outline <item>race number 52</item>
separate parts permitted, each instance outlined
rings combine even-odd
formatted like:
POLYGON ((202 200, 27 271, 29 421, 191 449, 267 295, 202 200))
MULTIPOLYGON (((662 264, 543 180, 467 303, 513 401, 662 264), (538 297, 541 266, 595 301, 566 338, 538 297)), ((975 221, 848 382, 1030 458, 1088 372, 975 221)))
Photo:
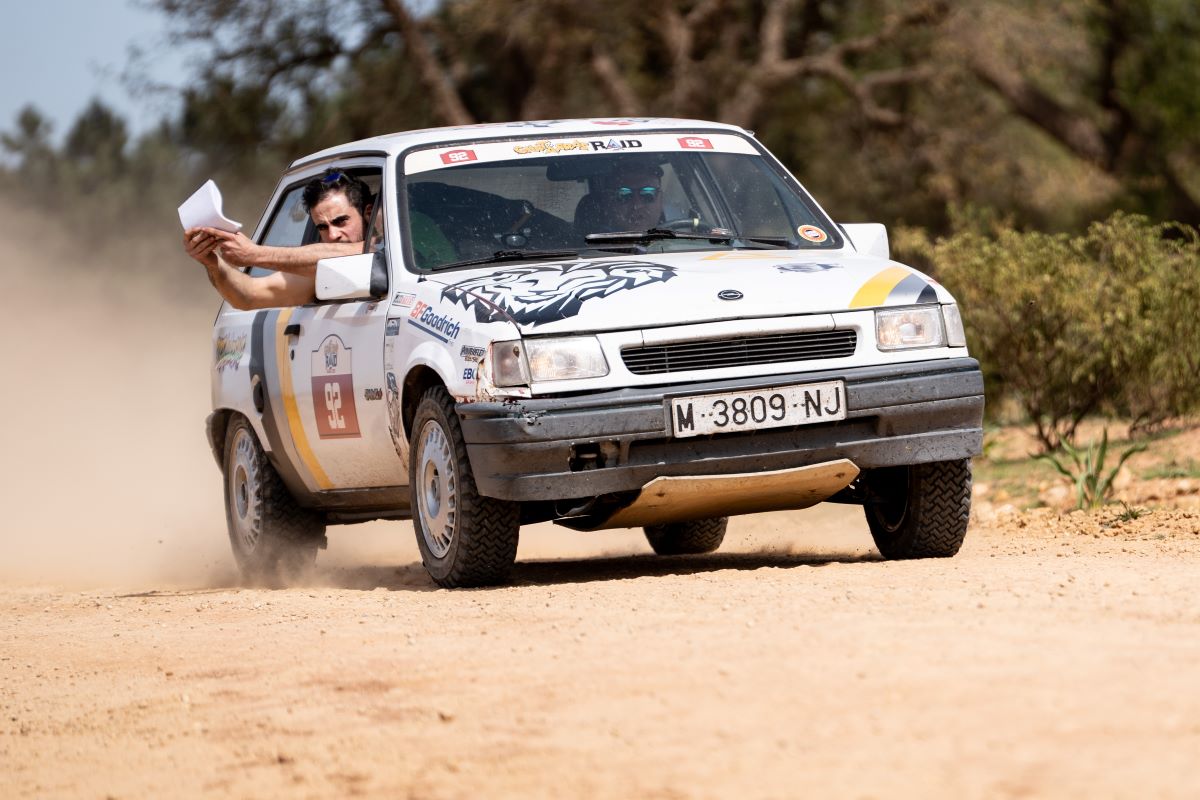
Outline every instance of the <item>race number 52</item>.
POLYGON ((339 383, 333 381, 325 383, 324 393, 328 419, 328 425, 331 430, 345 430, 346 422, 341 412, 342 402, 339 383))

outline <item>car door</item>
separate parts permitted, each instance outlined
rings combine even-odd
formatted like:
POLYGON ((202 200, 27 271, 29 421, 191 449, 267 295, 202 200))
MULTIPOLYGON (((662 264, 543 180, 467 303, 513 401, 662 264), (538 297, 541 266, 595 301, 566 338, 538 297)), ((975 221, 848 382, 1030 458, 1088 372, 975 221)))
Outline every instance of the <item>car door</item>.
MULTIPOLYGON (((284 398, 293 448, 318 490, 337 490, 403 486, 405 482, 405 464, 390 432, 384 368, 384 345, 388 301, 366 300, 320 302, 282 311, 275 323, 284 355, 281 379, 291 387, 291 402, 284 398)), ((364 161, 360 159, 339 164, 345 171, 367 181, 379 199, 385 190, 382 159, 364 161)), ((383 225, 383 215, 368 217, 383 225)))

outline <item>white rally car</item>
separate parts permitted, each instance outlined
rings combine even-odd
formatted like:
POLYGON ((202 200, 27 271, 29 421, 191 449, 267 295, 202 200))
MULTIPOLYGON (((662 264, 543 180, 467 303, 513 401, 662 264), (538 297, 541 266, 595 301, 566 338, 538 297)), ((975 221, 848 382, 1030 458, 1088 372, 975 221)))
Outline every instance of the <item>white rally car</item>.
POLYGON ((707 122, 665 119, 591 119, 470 126, 399 133, 347 144, 296 161, 280 182, 254 235, 259 243, 297 246, 317 239, 300 199, 304 184, 330 166, 359 177, 377 194, 364 253, 319 263, 316 303, 246 313, 224 305, 215 321, 209 440, 223 471, 230 540, 246 576, 271 579, 314 558, 329 524, 411 517, 428 574, 443 587, 474 586, 505 581, 515 560, 520 525, 549 520, 577 530, 641 526, 657 554, 709 553, 721 544, 729 515, 807 507, 823 501, 861 504, 880 553, 887 558, 952 556, 962 544, 970 514, 971 458, 982 450, 983 381, 977 362, 968 356, 961 318, 952 296, 929 276, 891 260, 883 226, 836 224, 777 160, 741 128, 707 122), (648 228, 615 231, 601 210, 615 202, 658 204, 662 212, 648 228), (655 178, 652 186, 614 186, 614 178, 631 167, 655 178))

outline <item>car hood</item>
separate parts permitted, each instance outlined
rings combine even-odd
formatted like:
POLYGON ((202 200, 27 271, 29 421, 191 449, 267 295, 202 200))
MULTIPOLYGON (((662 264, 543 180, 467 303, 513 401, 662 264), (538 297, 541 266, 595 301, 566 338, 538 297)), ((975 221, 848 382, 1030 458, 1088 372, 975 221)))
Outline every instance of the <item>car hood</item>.
POLYGON ((843 252, 737 250, 655 254, 502 265, 432 276, 428 279, 442 286, 442 303, 459 307, 480 322, 511 321, 526 335, 556 334, 653 327, 744 318, 787 316, 934 302, 953 302, 948 292, 929 277, 897 262, 843 252))

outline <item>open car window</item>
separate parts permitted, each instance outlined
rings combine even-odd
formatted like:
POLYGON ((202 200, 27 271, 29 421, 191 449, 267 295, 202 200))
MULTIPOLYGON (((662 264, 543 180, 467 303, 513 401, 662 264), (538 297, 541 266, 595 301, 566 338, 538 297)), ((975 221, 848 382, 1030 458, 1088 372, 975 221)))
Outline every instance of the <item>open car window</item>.
MULTIPOLYGON (((258 243, 269 246, 292 247, 319 242, 319 236, 303 203, 303 190, 311 176, 292 186, 283 194, 272 213, 271 220, 258 243)), ((346 169, 348 173, 364 181, 370 190, 373 200, 378 198, 382 180, 382 170, 378 168, 346 169)), ((250 267, 249 274, 254 277, 270 274, 272 270, 260 267, 250 267)), ((372 216, 383 206, 374 201, 372 216)), ((367 218, 366 224, 371 224, 372 220, 367 218)))

